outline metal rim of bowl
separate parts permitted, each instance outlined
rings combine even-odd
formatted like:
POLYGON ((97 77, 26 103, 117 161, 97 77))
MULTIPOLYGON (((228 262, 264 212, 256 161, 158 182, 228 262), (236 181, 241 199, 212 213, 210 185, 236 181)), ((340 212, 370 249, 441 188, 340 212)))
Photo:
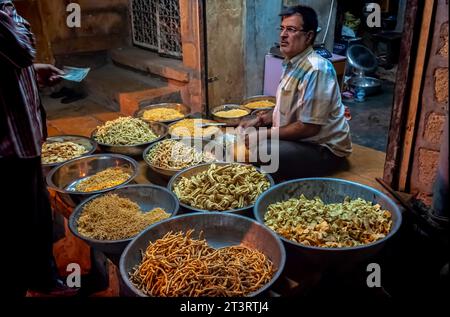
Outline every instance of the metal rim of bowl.
POLYGON ((190 107, 182 103, 161 103, 157 104, 152 104, 144 106, 141 108, 135 111, 133 117, 138 118, 144 121, 149 122, 158 122, 167 124, 179 121, 184 119, 191 115, 191 111, 192 111, 190 107), (143 115, 144 111, 153 108, 172 108, 167 106, 169 105, 177 105, 187 108, 188 112, 181 117, 176 119, 159 121, 150 121, 143 118, 143 115))
MULTIPOLYGON (((286 250, 279 236, 270 229, 253 219, 241 215, 214 211, 207 214, 208 215, 218 215, 226 217, 235 217, 243 219, 259 226, 274 238, 279 248, 281 257, 280 262, 280 266, 275 273, 271 280, 256 291, 245 296, 248 297, 252 297, 262 293, 271 287, 280 277, 284 269, 286 261, 286 250)), ((131 283, 128 276, 129 272, 125 272, 125 255, 129 253, 129 249, 133 246, 131 241, 125 248, 121 255, 119 263, 119 273, 127 286, 141 296, 145 297, 149 297, 131 283)), ((137 240, 148 231, 153 230, 153 228, 166 222, 172 221, 175 219, 190 217, 201 217, 206 215, 198 213, 192 213, 190 214, 186 214, 174 216, 151 225, 134 237, 133 240, 137 240)))
MULTIPOLYGON (((87 198, 78 204, 73 211, 70 216, 68 222, 68 226, 72 234, 81 239, 90 243, 102 243, 107 245, 112 244, 128 242, 132 240, 140 234, 141 232, 146 230, 149 226, 134 236, 129 238, 116 240, 100 240, 87 237, 83 235, 78 232, 78 226, 74 229, 75 223, 74 217, 77 221, 81 215, 86 204, 91 201, 95 199, 105 195, 110 194, 110 192, 105 192, 87 198)), ((156 188, 161 189, 169 194, 174 199, 175 203, 175 210, 168 219, 174 217, 178 214, 180 208, 179 201, 175 194, 164 187, 158 185, 150 184, 130 184, 116 189, 123 189, 136 187, 149 188, 156 188)), ((151 226, 160 222, 159 221, 150 225, 151 226)))
POLYGON ((135 160, 130 157, 124 155, 112 153, 103 153, 101 154, 96 154, 77 158, 67 161, 51 170, 46 177, 47 186, 56 191, 60 193, 68 194, 85 195, 94 195, 103 193, 126 185, 134 179, 137 175, 139 171, 139 166, 136 160, 135 160), (74 191, 70 191, 63 189, 58 188, 53 182, 52 178, 56 171, 61 168, 65 165, 69 163, 73 163, 74 161, 81 160, 94 157, 102 157, 102 156, 122 158, 129 162, 133 167, 134 170, 132 174, 129 179, 122 183, 118 185, 108 188, 100 190, 87 192, 74 191))
MULTIPOLYGON (((184 203, 177 197, 179 201, 181 206, 192 211, 202 213, 220 212, 223 213, 236 213, 253 208, 258 200, 258 197, 253 204, 240 208, 236 209, 222 210, 224 211, 213 210, 199 209, 191 206, 184 203)), ((238 163, 217 162, 213 163, 207 163, 201 164, 186 168, 180 171, 176 174, 172 176, 167 185, 168 190, 173 191, 173 186, 178 178, 179 178, 181 174, 189 170, 203 166, 214 164, 223 165, 239 164, 240 165, 251 166, 255 167, 252 164, 238 163)), ((273 187, 275 183, 271 175, 267 173, 263 173, 260 168, 254 167, 257 171, 265 176, 268 180, 270 184, 268 189, 262 193, 261 193, 259 197, 261 196, 271 188, 273 187)))
MULTIPOLYGON (((202 136, 185 136, 175 135, 170 132, 170 128, 181 121, 183 120, 179 120, 179 121, 168 124, 167 135, 172 139, 191 138, 199 138, 209 140, 213 139, 215 134, 220 131, 220 127, 217 127, 218 129, 215 133, 206 135, 204 136, 202 132, 202 136)), ((189 117, 182 119, 184 120, 190 119, 193 120, 197 119, 200 120, 207 120, 215 123, 219 123, 215 120, 208 119, 202 118, 187 118, 189 117)))
POLYGON ((129 145, 116 145, 103 143, 96 140, 95 137, 98 128, 95 128, 91 133, 91 139, 95 141, 99 146, 104 147, 115 147, 128 148, 144 146, 160 140, 165 138, 168 134, 168 130, 169 130, 167 125, 161 122, 153 121, 143 121, 146 123, 150 126, 150 129, 154 132, 156 132, 152 129, 151 128, 150 124, 155 124, 159 125, 163 127, 165 131, 163 134, 152 140, 147 142, 137 144, 129 145))
MULTIPOLYGON (((147 165, 155 171, 159 173, 161 173, 161 171, 168 172, 172 172, 175 174, 187 168, 197 166, 201 164, 194 165, 184 168, 178 169, 164 168, 158 167, 154 165, 148 160, 147 156, 150 150, 152 149, 158 144, 166 140, 160 140, 150 145, 144 150, 142 155, 144 160, 147 165)), ((214 140, 210 140, 199 138, 191 138, 187 137, 183 138, 177 137, 179 138, 175 138, 167 139, 168 140, 175 140, 180 141, 184 139, 197 140, 211 142, 218 144, 214 140)), ((208 164, 206 163, 200 163, 203 164, 208 164)), ((219 162, 221 161, 216 161, 219 162)))
POLYGON ((73 137, 85 139, 87 141, 92 145, 92 149, 81 155, 61 162, 51 163, 42 163, 41 165, 44 167, 52 168, 59 165, 67 162, 71 160, 86 156, 91 155, 96 151, 98 142, 94 140, 94 139, 80 135, 71 135, 67 134, 69 135, 58 135, 52 136, 47 138, 45 142, 50 139, 68 137, 73 137))
POLYGON ((251 110, 252 114, 255 110, 261 111, 259 110, 273 110, 276 104, 276 98, 275 96, 265 95, 257 95, 246 98, 242 101, 241 105, 247 109, 251 110), (274 106, 272 107, 251 108, 247 108, 245 105, 254 101, 259 101, 263 100, 272 101, 273 98, 273 100, 274 106))
POLYGON ((330 248, 323 247, 309 246, 287 239, 280 235, 275 231, 266 225, 263 218, 262 220, 257 211, 260 201, 265 194, 269 194, 270 191, 291 183, 296 183, 305 181, 318 180, 335 181, 349 184, 364 188, 372 192, 389 201, 392 201, 393 205, 396 205, 387 195, 376 189, 366 185, 346 180, 334 178, 304 178, 300 179, 297 179, 286 181, 271 187, 260 195, 255 202, 253 209, 253 214, 256 220, 265 226, 279 236, 281 240, 294 246, 312 250, 328 252, 345 251, 352 251, 374 246, 384 242, 394 235, 400 228, 402 221, 402 215, 398 208, 393 211, 389 210, 390 213, 397 215, 397 220, 387 235, 383 238, 371 243, 352 247, 330 248))

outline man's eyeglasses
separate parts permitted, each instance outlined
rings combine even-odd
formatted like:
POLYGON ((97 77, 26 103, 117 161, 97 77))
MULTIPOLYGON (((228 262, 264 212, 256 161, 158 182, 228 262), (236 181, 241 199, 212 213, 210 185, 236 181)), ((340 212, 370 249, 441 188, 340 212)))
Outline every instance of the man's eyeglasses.
POLYGON ((294 27, 289 26, 287 27, 281 26, 276 29, 279 30, 280 33, 283 33, 285 31, 289 34, 295 34, 297 32, 308 32, 304 30, 300 30, 294 27))

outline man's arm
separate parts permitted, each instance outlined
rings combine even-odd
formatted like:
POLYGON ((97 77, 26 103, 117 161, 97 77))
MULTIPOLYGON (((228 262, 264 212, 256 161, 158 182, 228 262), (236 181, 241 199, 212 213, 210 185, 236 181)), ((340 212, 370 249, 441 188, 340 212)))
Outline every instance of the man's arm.
POLYGON ((308 138, 317 135, 320 131, 322 125, 311 124, 307 123, 303 123, 298 121, 279 128, 278 127, 279 138, 283 140, 288 140, 297 141, 301 139, 308 138))
POLYGON ((35 50, 32 43, 32 35, 25 25, 26 22, 16 14, 14 6, 9 2, 0 4, 0 61, 14 66, 18 68, 24 68, 32 65, 35 55, 35 50), (21 21, 24 23, 17 23, 16 20, 21 21))

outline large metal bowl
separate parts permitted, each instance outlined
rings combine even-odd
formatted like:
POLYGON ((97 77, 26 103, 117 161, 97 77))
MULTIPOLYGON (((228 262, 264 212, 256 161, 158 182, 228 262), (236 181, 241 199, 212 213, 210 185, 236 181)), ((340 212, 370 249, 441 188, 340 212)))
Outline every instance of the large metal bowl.
POLYGON ((121 187, 108 192, 90 197, 79 204, 70 215, 68 224, 71 232, 77 237, 83 240, 90 245, 90 246, 110 255, 120 255, 126 246, 134 237, 118 240, 100 240, 91 238, 84 236, 78 232, 78 220, 81 215, 86 204, 97 198, 107 194, 116 194, 120 197, 129 199, 138 204, 141 209, 146 212, 158 207, 163 209, 172 216, 174 216, 178 213, 179 205, 177 197, 171 192, 165 188, 160 186, 147 184, 136 184, 121 187))
MULTIPOLYGON (((211 164, 214 164, 218 166, 228 165, 231 163, 221 162, 214 162, 216 163, 207 163, 187 168, 179 172, 172 177, 168 183, 167 188, 173 192, 173 187, 180 179, 184 177, 188 178, 193 176, 208 169, 211 164)), ((252 216, 251 212, 254 204, 240 208, 227 210, 219 212, 227 213, 231 213, 238 214, 251 217, 252 216)), ((190 211, 197 212, 206 212, 208 213, 216 210, 209 210, 199 209, 186 204, 180 201, 180 205, 184 208, 190 211)), ((274 181, 272 177, 268 174, 263 173, 258 167, 257 170, 265 175, 270 184, 270 188, 274 185, 274 181)), ((236 164, 245 165, 249 165, 251 164, 237 163, 233 163, 236 164)))
MULTIPOLYGON (((79 135, 59 135, 57 136, 48 137, 46 140, 47 143, 62 142, 72 142, 80 145, 84 147, 88 151, 78 157, 81 157, 90 155, 94 153, 97 147, 97 142, 87 137, 79 135)), ((42 169, 44 177, 55 167, 60 165, 66 161, 61 162, 45 164, 42 164, 42 169)))
POLYGON ((56 192, 61 199, 70 207, 75 207, 82 201, 90 196, 106 192, 127 184, 133 180, 138 175, 138 163, 130 157, 117 154, 97 154, 78 158, 68 161, 52 169, 46 178, 47 186, 56 192), (75 187, 78 183, 86 178, 106 169, 111 167, 121 167, 128 170, 131 176, 128 180, 121 184, 107 189, 89 192, 84 192, 76 191, 75 187))
POLYGON ((257 95, 245 99, 243 100, 241 105, 244 107, 245 107, 253 112, 253 110, 273 110, 275 106, 271 107, 251 108, 247 108, 246 105, 252 102, 261 101, 268 101, 273 102, 274 106, 276 102, 276 97, 267 95, 257 95))
MULTIPOLYGON (((205 139, 197 138, 173 138, 176 140, 183 142, 187 145, 192 146, 199 151, 206 151, 214 155, 218 145, 215 141, 205 139)), ((161 140, 147 147, 143 153, 143 158, 147 165, 154 171, 158 174, 166 178, 169 178, 184 169, 178 169, 164 168, 158 167, 151 163, 148 157, 149 152, 160 143, 165 140, 161 140)))
POLYGON ((140 109, 135 112, 134 116, 143 120, 144 121, 151 122, 146 120, 145 120, 143 116, 145 111, 147 110, 161 108, 165 108, 174 109, 182 113, 183 117, 177 119, 167 120, 157 121, 163 123, 168 124, 181 120, 187 117, 191 112, 191 108, 186 105, 179 103, 158 103, 160 104, 140 105, 139 107, 140 109))
POLYGON ((241 120, 241 119, 245 118, 249 115, 250 115, 251 111, 248 109, 237 104, 223 104, 225 105, 218 106, 211 110, 211 114, 214 120, 218 122, 226 123, 228 127, 229 126, 238 126, 241 120), (247 112, 247 114, 243 116, 232 118, 228 118, 222 117, 217 115, 217 112, 222 111, 232 110, 233 109, 239 109, 243 110, 247 112))
POLYGON ((277 270, 271 280, 257 291, 248 295, 253 296, 265 293, 280 276, 284 268, 286 256, 285 251, 280 239, 272 232, 252 219, 237 215, 227 214, 216 212, 205 214, 192 214, 177 216, 160 222, 151 226, 131 241, 125 249, 120 259, 120 275, 126 287, 125 295, 146 297, 146 295, 134 286, 129 279, 129 273, 134 267, 140 263, 142 259, 142 255, 141 251, 145 251, 149 243, 161 238, 170 231, 174 232, 183 231, 185 232, 191 229, 195 229, 194 236, 202 231, 207 242, 211 247, 218 248, 242 244, 248 247, 257 249, 268 257, 273 263, 277 270))
MULTIPOLYGON (((168 132, 168 127, 164 123, 156 122, 146 122, 154 133, 158 135, 158 137, 148 142, 143 143, 139 144, 129 145, 116 145, 106 144, 96 141, 100 149, 105 152, 121 154, 135 157, 137 156, 141 156, 143 152, 149 145, 154 143, 166 137, 168 132)), ((95 129, 91 134, 91 139, 96 140, 95 135, 96 137, 97 129, 95 129)))
POLYGON ((351 88, 356 89, 363 89, 363 92, 364 90, 366 96, 368 96, 376 94, 380 92, 382 87, 382 81, 376 78, 364 76, 353 76, 348 80, 348 84, 351 88))
POLYGON ((361 198, 379 205, 383 208, 391 212, 393 224, 390 233, 385 237, 373 243, 361 246, 340 248, 328 248, 308 246, 289 240, 280 236, 284 243, 287 251, 288 257, 289 271, 294 271, 298 270, 297 263, 303 263, 303 269, 307 267, 317 269, 350 270, 364 261, 373 257, 379 252, 389 239, 393 237, 400 227, 402 220, 402 215, 398 206, 389 197, 377 190, 368 186, 344 180, 331 178, 307 178, 293 180, 281 183, 271 188, 262 194, 257 200, 253 210, 255 218, 264 225, 264 216, 270 204, 287 200, 294 197, 298 197, 303 194, 310 199, 317 197, 321 198, 324 203, 331 203, 342 202, 347 195, 352 199, 361 198))

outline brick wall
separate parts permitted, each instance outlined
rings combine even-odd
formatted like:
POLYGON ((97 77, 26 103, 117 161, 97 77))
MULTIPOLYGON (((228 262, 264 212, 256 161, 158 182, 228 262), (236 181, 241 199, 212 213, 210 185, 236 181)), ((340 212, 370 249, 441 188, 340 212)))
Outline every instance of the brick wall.
POLYGON ((415 146, 413 156, 413 161, 410 185, 411 192, 417 194, 425 203, 430 204, 431 200, 434 180, 436 179, 444 122, 448 114, 448 3, 444 0, 439 0, 437 3, 436 14, 434 24, 430 54, 426 67, 426 71, 421 104, 420 120, 416 138, 415 146))

